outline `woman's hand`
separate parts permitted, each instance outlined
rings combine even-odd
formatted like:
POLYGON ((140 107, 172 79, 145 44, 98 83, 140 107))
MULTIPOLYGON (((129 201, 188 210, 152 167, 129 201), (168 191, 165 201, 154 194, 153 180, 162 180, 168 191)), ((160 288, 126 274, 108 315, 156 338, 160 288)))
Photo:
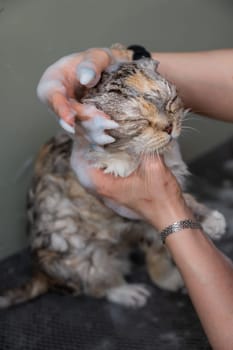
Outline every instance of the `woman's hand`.
POLYGON ((96 116, 109 119, 107 115, 101 111, 97 110, 94 106, 83 105, 76 100, 76 96, 80 96, 84 86, 88 88, 95 86, 99 80, 102 72, 111 64, 121 61, 129 60, 131 57, 130 51, 120 49, 112 49, 94 48, 83 52, 70 55, 62 58, 47 68, 40 80, 37 90, 38 96, 42 102, 46 103, 60 118, 60 125, 70 132, 74 132, 74 122, 76 118, 82 121, 91 119, 96 117, 96 116))
POLYGON ((101 170, 92 169, 91 175, 92 181, 98 194, 113 200, 137 212, 158 229, 160 230, 177 221, 188 218, 192 218, 192 214, 186 204, 182 194, 181 189, 174 176, 166 166, 161 158, 151 158, 144 161, 138 170, 125 179, 104 174, 101 170))

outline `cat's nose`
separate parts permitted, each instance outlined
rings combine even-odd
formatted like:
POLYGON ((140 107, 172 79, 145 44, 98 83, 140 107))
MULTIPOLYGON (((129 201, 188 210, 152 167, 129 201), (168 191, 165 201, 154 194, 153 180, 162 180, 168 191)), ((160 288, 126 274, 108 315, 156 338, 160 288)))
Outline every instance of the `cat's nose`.
POLYGON ((166 132, 170 135, 171 135, 173 127, 171 123, 169 125, 164 128, 164 132, 166 132))

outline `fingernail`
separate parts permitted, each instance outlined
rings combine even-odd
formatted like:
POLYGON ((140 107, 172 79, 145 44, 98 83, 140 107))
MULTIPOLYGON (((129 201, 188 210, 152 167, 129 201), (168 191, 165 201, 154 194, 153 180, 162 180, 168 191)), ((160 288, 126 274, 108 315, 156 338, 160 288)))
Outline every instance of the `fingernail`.
POLYGON ((59 122, 60 126, 66 131, 73 134, 75 133, 75 131, 74 127, 73 127, 67 123, 62 119, 60 119, 59 122))
MULTIPOLYGON (((116 129, 120 127, 120 125, 116 122, 115 121, 104 118, 103 123, 103 128, 106 129, 116 129)), ((102 118, 103 120, 103 117, 102 118)))
POLYGON ((82 85, 85 85, 91 82, 95 77, 95 71, 89 68, 83 67, 78 70, 78 76, 79 80, 82 85))
POLYGON ((104 133, 100 133, 96 134, 92 134, 92 137, 93 141, 97 143, 97 145, 104 145, 115 142, 115 139, 109 135, 108 135, 104 133))
POLYGON ((115 129, 119 127, 120 125, 114 121, 103 117, 102 115, 95 115, 90 119, 82 122, 82 124, 86 129, 95 131, 98 130, 111 129, 115 129))

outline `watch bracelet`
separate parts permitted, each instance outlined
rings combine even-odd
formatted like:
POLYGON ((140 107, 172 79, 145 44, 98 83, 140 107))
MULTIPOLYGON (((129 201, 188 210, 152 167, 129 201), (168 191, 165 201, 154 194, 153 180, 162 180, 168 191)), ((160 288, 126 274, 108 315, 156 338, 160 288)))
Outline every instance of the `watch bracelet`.
POLYGON ((195 229, 202 229, 201 223, 193 221, 190 219, 186 219, 184 220, 183 220, 175 222, 164 229, 160 232, 160 236, 163 243, 164 244, 167 237, 171 234, 188 228, 195 229))

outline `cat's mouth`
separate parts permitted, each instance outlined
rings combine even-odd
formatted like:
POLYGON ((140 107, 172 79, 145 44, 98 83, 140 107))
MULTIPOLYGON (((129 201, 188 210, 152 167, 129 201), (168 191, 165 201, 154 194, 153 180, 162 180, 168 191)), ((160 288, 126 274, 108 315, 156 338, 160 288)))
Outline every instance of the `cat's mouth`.
POLYGON ((162 130, 165 132, 169 135, 171 135, 173 130, 173 126, 172 123, 170 123, 162 130))

